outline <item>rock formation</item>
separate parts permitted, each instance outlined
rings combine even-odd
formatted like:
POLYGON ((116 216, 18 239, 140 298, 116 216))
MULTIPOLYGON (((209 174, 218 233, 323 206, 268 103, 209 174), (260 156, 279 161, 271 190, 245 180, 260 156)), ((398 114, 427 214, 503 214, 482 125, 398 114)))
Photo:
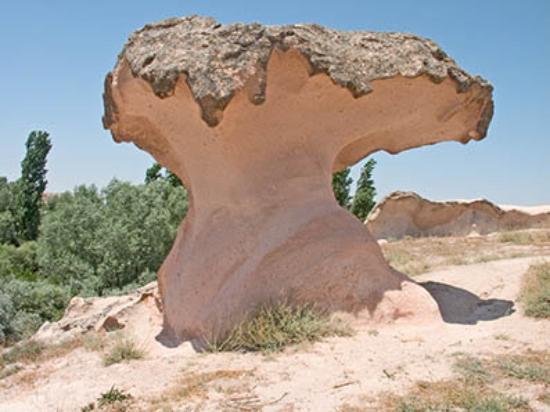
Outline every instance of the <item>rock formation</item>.
POLYGON ((484 199, 469 201, 453 201, 437 202, 428 200, 412 192, 394 192, 382 200, 371 212, 365 222, 369 230, 376 239, 401 238, 408 236, 415 237, 438 236, 464 236, 474 233, 483 235, 488 233, 501 231, 534 228, 550 228, 550 211, 539 213, 532 213, 512 208, 504 209, 484 199))
POLYGON ((158 273, 164 309, 165 333, 180 340, 217 336, 245 317, 259 304, 283 299, 292 303, 313 302, 329 310, 351 311, 372 321, 392 321, 402 318, 437 316, 437 307, 428 293, 404 275, 390 269, 366 227, 337 205, 331 190, 331 174, 378 150, 396 153, 411 148, 447 140, 465 142, 484 138, 492 115, 492 87, 481 78, 468 75, 433 42, 410 34, 362 32, 341 32, 314 25, 263 26, 258 24, 221 25, 213 19, 195 16, 168 20, 147 26, 132 35, 119 56, 115 69, 106 77, 104 125, 118 142, 129 141, 152 154, 156 160, 179 176, 190 191, 190 208, 170 253, 158 273))
POLYGON ((62 341, 70 337, 75 337, 90 331, 99 332, 130 328, 141 332, 155 330, 162 321, 162 306, 158 295, 157 282, 152 282, 147 285, 128 294, 120 296, 98 297, 83 298, 78 296, 71 299, 62 318, 56 322, 45 322, 35 334, 33 339, 57 342, 62 341))

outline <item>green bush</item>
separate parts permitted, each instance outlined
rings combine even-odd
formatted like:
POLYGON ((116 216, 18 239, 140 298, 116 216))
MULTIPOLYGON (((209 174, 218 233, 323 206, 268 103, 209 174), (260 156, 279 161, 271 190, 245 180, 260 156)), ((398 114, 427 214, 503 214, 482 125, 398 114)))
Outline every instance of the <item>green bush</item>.
POLYGON ((33 281, 20 280, 12 278, 4 282, 0 287, 0 343, 8 343, 29 337, 46 321, 55 321, 61 317, 70 297, 67 289, 50 283, 45 280, 33 281))
POLYGON ((36 254, 36 242, 25 242, 19 247, 7 244, 0 244, 0 278, 13 277, 21 279, 34 280, 38 270, 38 266, 36 254))
POLYGON ((38 261, 42 271, 55 283, 68 285, 72 292, 86 295, 116 293, 123 290, 128 285, 136 286, 151 279, 150 274, 156 272, 170 249, 181 221, 187 210, 187 195, 183 187, 176 187, 161 179, 145 185, 134 185, 114 180, 100 193, 93 187, 81 186, 73 192, 58 196, 45 212, 38 242, 38 261))

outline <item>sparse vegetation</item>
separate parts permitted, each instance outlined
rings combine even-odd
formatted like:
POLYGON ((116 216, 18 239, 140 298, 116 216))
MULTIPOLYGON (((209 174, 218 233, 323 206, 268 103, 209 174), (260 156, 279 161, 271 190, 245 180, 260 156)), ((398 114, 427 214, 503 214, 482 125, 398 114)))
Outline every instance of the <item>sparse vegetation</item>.
POLYGON ((307 342, 313 342, 328 336, 347 336, 351 334, 351 329, 340 321, 333 319, 327 314, 310 305, 292 306, 282 303, 269 306, 263 306, 249 319, 232 329, 224 338, 217 340, 208 340, 207 345, 207 351, 236 351, 240 352, 257 351, 268 353, 281 350, 287 346, 307 342))
POLYGON ((169 410, 170 403, 176 403, 193 398, 201 398, 205 397, 209 389, 214 382, 232 380, 241 380, 246 376, 251 375, 251 372, 246 370, 217 370, 205 372, 192 372, 183 377, 174 387, 168 389, 159 397, 152 400, 151 403, 155 411, 160 410, 169 410))
POLYGON ((98 404, 100 407, 113 404, 119 402, 123 402, 132 398, 132 396, 124 391, 112 386, 108 392, 102 393, 98 399, 98 404))
POLYGON ((109 366, 117 363, 126 362, 142 359, 144 356, 144 351, 136 344, 134 340, 129 337, 121 337, 115 341, 114 345, 104 354, 103 358, 103 362, 104 366, 109 366))
POLYGON ((478 382, 485 383, 491 380, 492 376, 487 366, 483 363, 481 359, 468 355, 459 355, 454 364, 454 368, 461 376, 469 381, 474 381, 478 382))
POLYGON ((532 411, 528 403, 524 398, 512 396, 499 392, 486 386, 481 386, 461 378, 452 380, 433 382, 419 382, 410 393, 402 397, 389 397, 386 401, 386 410, 405 412, 459 411, 492 412, 532 411))
POLYGON ((542 230, 531 230, 529 231, 512 231, 502 232, 498 234, 497 239, 499 242, 506 243, 511 243, 519 245, 528 245, 550 243, 550 231, 542 230))
POLYGON ((97 404, 92 402, 81 408, 81 412, 89 412, 99 410, 114 412, 124 412, 129 410, 129 402, 134 398, 130 394, 113 386, 109 390, 101 394, 97 399, 97 404))
POLYGON ((492 363, 492 367, 496 369, 499 373, 509 378, 511 378, 550 385, 550 352, 546 351, 529 351, 522 354, 501 356, 496 358, 492 363))
POLYGON ((501 359, 492 359, 484 360, 468 355, 459 354, 453 367, 459 376, 452 379, 433 382, 418 382, 409 393, 403 396, 389 395, 381 401, 387 410, 408 412, 449 411, 459 410, 485 412, 531 411, 528 401, 521 397, 513 396, 500 392, 491 386, 497 377, 509 377, 519 379, 524 379, 516 375, 502 373, 501 359))
POLYGON ((524 276, 520 298, 527 316, 538 318, 550 318, 550 263, 543 263, 531 266, 524 276))
POLYGON ((63 356, 80 346, 82 342, 78 339, 70 339, 57 343, 48 344, 41 341, 30 339, 21 342, 5 351, 0 358, 0 379, 7 377, 23 369, 21 364, 32 364, 53 358, 63 356))

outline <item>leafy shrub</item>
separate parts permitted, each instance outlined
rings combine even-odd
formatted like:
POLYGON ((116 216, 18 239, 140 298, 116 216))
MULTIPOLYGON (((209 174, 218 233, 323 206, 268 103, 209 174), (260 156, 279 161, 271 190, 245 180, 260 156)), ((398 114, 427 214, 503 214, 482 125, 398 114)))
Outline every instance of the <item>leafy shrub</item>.
POLYGON ((351 334, 351 330, 344 325, 331 320, 329 316, 310 305, 292 306, 282 303, 272 306, 263 306, 256 312, 254 316, 234 328, 221 340, 207 342, 207 351, 252 351, 271 352, 278 351, 289 345, 307 342, 313 342, 332 335, 347 336, 351 334))
POLYGON ((10 211, 0 212, 0 244, 6 244, 15 243, 17 234, 16 229, 15 223, 15 219, 10 211))
POLYGON ((184 187, 175 187, 162 179, 145 185, 134 185, 114 180, 100 193, 93 187, 80 186, 72 193, 66 193, 57 197, 45 212, 38 244, 38 259, 42 272, 56 283, 69 285, 71 292, 87 295, 107 294, 111 291, 120 292, 128 285, 139 286, 141 282, 151 279, 151 274, 156 272, 171 247, 180 223, 187 210, 187 196, 184 187))
POLYGON ((54 321, 61 317, 69 299, 68 291, 64 288, 50 283, 44 280, 34 281, 29 281, 12 278, 0 286, 0 343, 8 343, 29 337, 39 328, 44 321, 54 321))
POLYGON ((69 299, 68 291, 64 288, 50 283, 44 280, 35 281, 35 282, 14 279, 5 283, 1 288, 4 292, 9 295, 14 303, 15 310, 31 313, 38 315, 41 319, 50 321, 59 319, 62 315, 67 303, 69 299))
POLYGON ((6 243, 15 244, 17 239, 16 222, 12 212, 13 194, 13 183, 9 183, 5 177, 0 177, 0 244, 6 243))
POLYGON ((0 293, 0 343, 5 343, 12 334, 12 325, 11 323, 15 312, 13 307, 13 303, 10 296, 4 293, 0 293))
POLYGON ((5 244, 0 244, 0 278, 11 277, 15 277, 23 279, 34 280, 38 270, 38 266, 36 254, 37 247, 35 242, 24 242, 21 246, 17 247, 13 245, 5 244))

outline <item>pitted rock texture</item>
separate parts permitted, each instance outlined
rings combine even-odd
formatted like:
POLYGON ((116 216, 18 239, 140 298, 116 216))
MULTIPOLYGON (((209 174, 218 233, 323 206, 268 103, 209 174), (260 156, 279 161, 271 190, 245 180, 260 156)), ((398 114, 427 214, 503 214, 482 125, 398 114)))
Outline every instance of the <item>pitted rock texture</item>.
POLYGON ((336 203, 331 187, 332 173, 380 149, 392 153, 439 142, 479 140, 484 136, 492 113, 491 88, 486 82, 465 73, 433 43, 411 35, 399 34, 337 32, 313 24, 272 27, 239 24, 223 26, 208 18, 189 17, 147 26, 132 36, 105 84, 105 124, 117 142, 130 141, 151 154, 158 162, 176 174, 190 192, 189 211, 180 228, 174 245, 158 273, 164 320, 163 338, 167 341, 217 339, 252 313, 257 306, 283 300, 292 304, 313 303, 327 310, 352 312, 362 321, 375 323, 440 319, 437 305, 425 289, 387 264, 379 247, 364 225, 336 203))
MULTIPOLYGON (((237 90, 241 90, 248 81, 255 82, 256 92, 250 95, 251 102, 258 104, 265 100, 266 68, 273 49, 287 50, 292 49, 300 51, 309 61, 313 73, 325 73, 337 84, 350 90, 356 98, 372 91, 372 81, 396 76, 413 77, 426 75, 436 83, 449 77, 455 80, 458 92, 467 91, 474 83, 491 91, 493 86, 478 76, 472 77, 463 70, 437 45, 430 40, 407 33, 345 32, 328 29, 316 24, 300 24, 277 26, 266 26, 258 24, 237 24, 223 25, 208 17, 192 16, 172 19, 148 25, 131 36, 119 57, 129 63, 133 74, 149 82, 158 97, 171 96, 181 74, 185 74, 188 85, 194 97, 201 107, 203 119, 211 126, 217 125, 220 120, 219 111, 223 111, 237 90)), ((480 138, 485 136, 493 111, 492 100, 486 107, 477 127, 480 138)), ((106 128, 113 122, 111 109, 107 109, 105 120, 106 128)), ((106 107, 112 105, 107 86, 106 107)))
POLYGON ((447 201, 437 202, 426 199, 413 192, 394 192, 382 200, 372 211, 365 222, 370 232, 378 239, 399 239, 406 236, 417 237, 440 236, 464 236, 472 234, 478 234, 482 235, 494 232, 536 228, 550 228, 550 212, 532 214, 516 209, 505 210, 485 199, 469 201, 447 201))

